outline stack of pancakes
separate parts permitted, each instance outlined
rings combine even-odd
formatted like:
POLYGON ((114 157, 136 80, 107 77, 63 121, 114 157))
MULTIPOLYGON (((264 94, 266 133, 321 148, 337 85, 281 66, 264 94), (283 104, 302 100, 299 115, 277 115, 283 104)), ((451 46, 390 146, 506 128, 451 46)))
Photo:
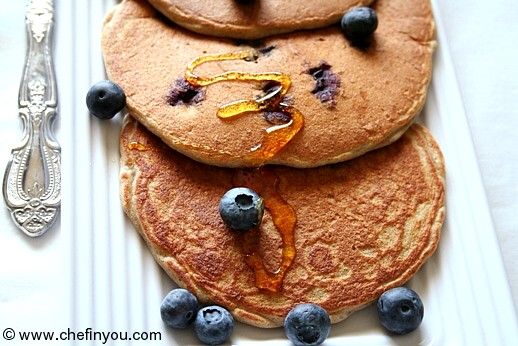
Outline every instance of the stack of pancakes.
MULTIPOLYGON (((309 302, 321 305, 329 312, 332 322, 337 322, 374 300, 387 289, 404 284, 437 248, 444 215, 444 165, 440 150, 426 128, 411 123, 423 107, 430 78, 434 40, 434 25, 429 0, 348 0, 309 2, 290 0, 219 1, 163 0, 123 0, 106 18, 103 35, 103 52, 108 76, 126 91, 128 112, 121 135, 121 192, 123 207, 158 262, 177 284, 190 290, 202 300, 225 306, 238 320, 260 327, 279 327, 288 311, 296 304, 309 302), (253 269, 246 264, 242 233, 230 231, 219 217, 219 198, 235 185, 235 176, 243 172, 255 179, 264 179, 263 170, 276 177, 277 191, 296 213, 295 240, 296 256, 277 293, 257 288, 253 269), (303 114, 303 126, 287 144, 261 161, 251 159, 253 152, 260 149, 266 135, 274 138, 276 128, 289 128, 293 119, 281 109, 263 109, 227 119, 217 116, 222 107, 240 100, 261 100, 278 84, 232 80, 197 87, 185 79, 188 66, 199 57, 249 51, 252 58, 209 62, 195 69, 201 76, 216 76, 231 72, 263 74, 272 73, 288 75, 292 83, 281 102, 303 114), (370 5, 376 10, 380 24, 369 46, 356 48, 344 36, 336 23, 347 10, 356 5, 370 5)), ((273 222, 270 210, 266 210, 261 227, 251 231, 257 234, 257 248, 268 271, 274 273, 281 263, 283 242, 273 222)))

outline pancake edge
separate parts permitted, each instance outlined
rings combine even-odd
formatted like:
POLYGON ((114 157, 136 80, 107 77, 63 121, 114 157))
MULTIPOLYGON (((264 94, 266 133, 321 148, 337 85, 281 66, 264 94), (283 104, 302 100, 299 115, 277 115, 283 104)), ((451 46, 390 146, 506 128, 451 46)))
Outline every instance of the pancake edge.
MULTIPOLYGON (((339 22, 344 14, 344 11, 335 12, 322 17, 313 17, 309 20, 298 21, 297 24, 291 24, 287 25, 281 21, 278 25, 260 26, 246 26, 214 21, 207 18, 201 17, 196 18, 197 22, 194 22, 191 15, 182 11, 178 7, 163 0, 148 0, 148 2, 162 14, 173 22, 184 28, 197 33, 211 36, 238 39, 245 39, 250 40, 259 39, 274 35, 290 33, 296 31, 302 30, 319 29, 339 22)), ((368 6, 376 0, 357 0, 350 8, 358 6, 368 6)))

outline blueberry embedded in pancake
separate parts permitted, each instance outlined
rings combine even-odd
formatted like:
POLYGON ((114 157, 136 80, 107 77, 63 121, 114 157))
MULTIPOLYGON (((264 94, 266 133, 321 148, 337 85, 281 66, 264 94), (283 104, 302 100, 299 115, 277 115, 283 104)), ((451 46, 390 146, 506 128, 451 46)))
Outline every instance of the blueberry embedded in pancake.
POLYGON ((192 105, 197 104, 201 102, 205 99, 205 93, 201 87, 194 86, 190 83, 184 78, 178 78, 171 87, 171 88, 166 97, 168 104, 172 106, 183 105, 192 105))
POLYGON ((331 106, 336 106, 336 97, 339 93, 339 89, 341 85, 341 81, 340 76, 332 71, 332 66, 325 62, 326 61, 321 61, 319 65, 315 67, 308 69, 307 73, 311 75, 316 82, 314 89, 310 92, 313 94, 323 103, 328 104, 331 106))

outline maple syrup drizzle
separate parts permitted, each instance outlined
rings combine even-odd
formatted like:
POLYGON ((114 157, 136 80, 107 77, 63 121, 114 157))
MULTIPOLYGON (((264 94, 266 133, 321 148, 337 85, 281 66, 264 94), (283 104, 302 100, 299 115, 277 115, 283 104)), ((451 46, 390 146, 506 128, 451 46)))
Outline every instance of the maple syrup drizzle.
POLYGON ((254 190, 261 195, 264 201, 265 208, 270 212, 274 224, 282 239, 282 259, 279 268, 273 273, 267 270, 261 257, 258 246, 260 233, 259 229, 252 230, 244 234, 243 239, 246 263, 254 270, 256 286, 260 289, 275 293, 280 291, 284 277, 291 266, 296 255, 294 234, 295 226, 297 220, 295 211, 282 197, 278 191, 279 179, 273 172, 265 169, 261 169, 258 171, 240 171, 234 175, 234 184, 237 186, 246 186, 254 190))
MULTIPOLYGON (((197 58, 188 65, 185 75, 185 79, 194 86, 201 87, 224 81, 262 82, 274 82, 280 86, 261 98, 238 100, 222 106, 218 109, 217 116, 222 119, 230 119, 248 113, 264 111, 274 111, 286 113, 290 116, 290 121, 285 124, 273 126, 266 129, 262 142, 250 150, 246 157, 255 165, 261 165, 277 154, 288 144, 304 125, 304 117, 297 109, 281 102, 291 87, 291 79, 287 74, 273 72, 267 73, 245 73, 233 71, 226 72, 212 77, 199 76, 193 71, 201 65, 210 62, 230 60, 256 60, 260 54, 254 50, 215 55, 208 55, 197 58)), ((271 171, 264 169, 257 171, 239 171, 234 177, 235 186, 247 186, 253 189, 263 197, 266 209, 271 213, 274 224, 282 239, 282 258, 279 268, 273 273, 266 269, 258 247, 260 233, 259 229, 253 230, 245 234, 243 239, 246 263, 254 270, 256 286, 261 289, 271 292, 276 292, 280 291, 284 278, 296 255, 294 233, 297 218, 294 210, 282 197, 278 191, 278 177, 271 171)))
POLYGON ((130 142, 128 145, 128 149, 132 150, 145 151, 147 150, 146 146, 140 143, 136 142, 130 142))
POLYGON ((298 110, 281 102, 291 86, 291 80, 288 75, 276 72, 262 73, 246 73, 231 71, 210 77, 199 76, 193 72, 200 65, 211 62, 230 60, 252 60, 258 58, 258 53, 253 50, 239 52, 214 55, 208 55, 197 58, 188 65, 185 75, 185 79, 194 86, 208 86, 215 83, 226 81, 247 81, 252 82, 265 81, 278 83, 280 87, 261 98, 249 100, 245 99, 229 103, 219 108, 217 115, 223 119, 229 119, 246 113, 264 111, 280 111, 289 114, 291 119, 288 123, 266 129, 263 139, 261 144, 253 148, 247 155, 248 159, 255 165, 260 165, 273 157, 288 144, 304 125, 304 117, 298 110))

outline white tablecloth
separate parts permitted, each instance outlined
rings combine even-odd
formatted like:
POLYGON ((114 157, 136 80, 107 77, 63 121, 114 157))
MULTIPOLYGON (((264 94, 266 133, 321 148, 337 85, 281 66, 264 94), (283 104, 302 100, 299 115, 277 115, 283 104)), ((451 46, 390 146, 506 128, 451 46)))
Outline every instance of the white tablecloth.
POLYGON ((468 119, 494 222, 513 294, 515 306, 518 306, 518 140, 518 46, 518 15, 516 0, 502 0, 487 2, 480 0, 441 0, 443 20, 449 39, 449 44, 468 119))

